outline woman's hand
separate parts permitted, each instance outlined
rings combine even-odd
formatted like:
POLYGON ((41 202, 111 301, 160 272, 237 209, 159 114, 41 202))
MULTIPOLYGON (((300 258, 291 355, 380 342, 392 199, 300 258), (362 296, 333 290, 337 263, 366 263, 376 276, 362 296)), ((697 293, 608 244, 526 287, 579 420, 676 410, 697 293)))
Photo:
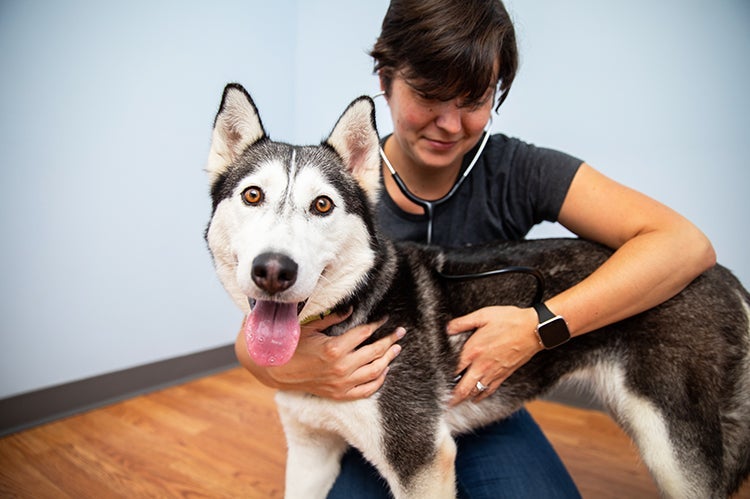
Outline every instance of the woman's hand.
POLYGON ((472 313, 452 320, 448 325, 448 334, 454 335, 476 330, 466 342, 461 353, 456 374, 466 369, 460 381, 455 388, 451 405, 456 405, 469 398, 479 401, 489 396, 517 369, 533 357, 541 348, 534 331, 538 321, 535 311, 530 308, 524 309, 508 306, 485 307, 472 313), (477 382, 481 382, 487 389, 480 392, 477 387, 477 382))
POLYGON ((367 346, 356 349, 381 326, 383 322, 361 325, 354 328, 337 337, 331 337, 320 332, 344 320, 350 314, 329 316, 302 326, 299 343, 291 360, 283 366, 261 367, 254 363, 248 355, 244 334, 240 331, 234 346, 239 362, 263 383, 273 388, 291 391, 300 391, 336 400, 354 400, 368 397, 377 391, 383 383, 390 363, 401 352, 401 347, 395 343, 405 335, 404 328, 398 328, 391 334, 367 346))

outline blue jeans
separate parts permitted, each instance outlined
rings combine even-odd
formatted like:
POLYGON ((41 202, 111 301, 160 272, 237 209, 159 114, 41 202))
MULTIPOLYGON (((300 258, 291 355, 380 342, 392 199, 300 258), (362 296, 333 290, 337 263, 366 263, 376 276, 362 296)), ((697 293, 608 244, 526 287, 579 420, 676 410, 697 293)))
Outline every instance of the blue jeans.
MULTIPOLYGON (((463 499, 534 498, 580 498, 580 494, 563 464, 538 426, 526 410, 522 409, 505 420, 492 424, 473 433, 457 437, 456 477, 459 497, 463 499)), ((341 471, 328 497, 332 499, 385 499, 391 497, 387 484, 373 467, 355 450, 350 448, 343 457, 341 471)))

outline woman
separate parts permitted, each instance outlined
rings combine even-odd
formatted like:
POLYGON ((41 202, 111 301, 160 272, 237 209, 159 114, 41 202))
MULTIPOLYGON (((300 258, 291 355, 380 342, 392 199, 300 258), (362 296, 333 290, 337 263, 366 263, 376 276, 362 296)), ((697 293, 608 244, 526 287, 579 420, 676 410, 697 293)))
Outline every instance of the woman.
MULTIPOLYGON (((711 244, 695 226, 669 208, 600 174, 589 165, 564 153, 536 147, 497 133, 480 145, 493 108, 498 109, 508 94, 518 65, 514 29, 503 4, 497 0, 392 0, 372 54, 392 116, 394 131, 383 143, 384 154, 414 195, 432 201, 446 195, 476 157, 476 163, 453 197, 434 209, 432 244, 467 245, 502 239, 522 239, 535 224, 544 220, 557 221, 580 237, 597 241, 617 250, 603 266, 580 284, 548 300, 545 306, 564 318, 573 337, 644 311, 675 295, 694 278, 716 262, 711 244)), ((547 441, 525 409, 470 436, 459 437, 456 467, 459 492, 462 497, 577 497, 577 489, 547 441)), ((236 350, 242 364, 264 383, 275 388, 299 390, 342 401, 370 396, 383 384, 390 363, 398 353, 402 329, 367 347, 356 349, 379 325, 362 325, 337 338, 329 338, 319 332, 343 318, 330 317, 306 326, 295 357, 285 367, 259 368, 247 358, 243 335, 238 336, 236 350)), ((449 335, 475 330, 463 349, 457 371, 467 370, 454 391, 453 404, 489 397, 505 379, 543 348, 534 332, 540 320, 533 308, 487 307, 448 323, 449 335)), ((427 221, 423 208, 401 191, 384 165, 384 190, 378 213, 382 229, 393 238, 425 241, 427 221)), ((330 497, 387 497, 387 486, 354 450, 345 455, 341 472, 330 497)))

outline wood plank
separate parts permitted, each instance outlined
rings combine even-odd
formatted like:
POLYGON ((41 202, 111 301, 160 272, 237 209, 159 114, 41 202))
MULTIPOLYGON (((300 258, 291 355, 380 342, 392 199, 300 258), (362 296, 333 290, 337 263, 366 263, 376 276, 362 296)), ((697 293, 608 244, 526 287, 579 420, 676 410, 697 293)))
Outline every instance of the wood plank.
MULTIPOLYGON (((230 498, 238 497, 259 498, 283 497, 286 444, 273 399, 274 391, 260 384, 241 368, 227 371, 38 427, 0 439, 0 497, 37 498, 183 497, 230 498)), ((643 498, 658 497, 655 486, 628 437, 603 413, 538 400, 528 406, 567 466, 585 498, 643 498)), ((750 484, 745 484, 737 499, 750 499, 750 484)))
POLYGON ((65 499, 74 498, 45 476, 38 468, 38 459, 45 459, 45 452, 34 453, 29 451, 29 446, 25 445, 30 439, 11 436, 0 442, 0 497, 37 497, 42 498, 47 497, 65 499))
POLYGON ((633 443, 613 422, 609 417, 600 412, 573 408, 553 403, 536 401, 526 406, 550 440, 579 487, 584 498, 620 498, 625 497, 652 498, 660 497, 655 485, 640 459, 633 443))

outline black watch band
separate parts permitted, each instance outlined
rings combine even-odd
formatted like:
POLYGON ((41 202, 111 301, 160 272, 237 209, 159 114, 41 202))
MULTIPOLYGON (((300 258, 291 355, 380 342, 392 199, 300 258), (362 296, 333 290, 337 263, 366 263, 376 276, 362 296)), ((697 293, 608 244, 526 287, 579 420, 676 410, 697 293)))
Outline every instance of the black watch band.
POLYGON ((541 346, 546 349, 554 348, 566 342, 570 339, 570 333, 567 324, 562 316, 553 314, 543 303, 534 303, 533 307, 538 315, 539 323, 536 329, 537 336, 541 346))
POLYGON ((534 303, 533 306, 538 316, 539 322, 540 324, 548 321, 556 317, 549 309, 544 303, 534 303))

